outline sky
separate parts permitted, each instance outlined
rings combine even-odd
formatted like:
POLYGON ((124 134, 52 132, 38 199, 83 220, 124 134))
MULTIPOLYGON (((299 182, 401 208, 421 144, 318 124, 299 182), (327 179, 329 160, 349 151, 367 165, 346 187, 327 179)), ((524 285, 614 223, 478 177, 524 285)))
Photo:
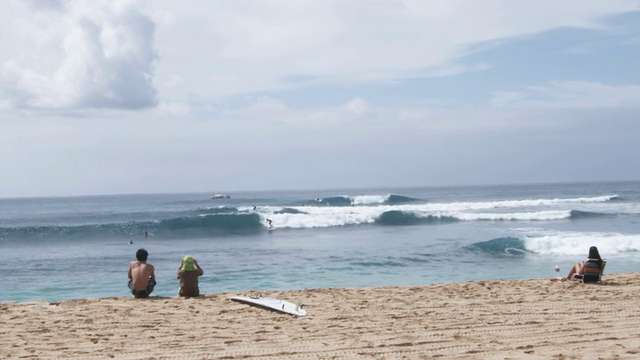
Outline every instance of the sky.
POLYGON ((631 180, 640 179, 640 1, 408 0, 234 0, 72 1, 0 0, 0 197, 61 196, 104 194, 205 192, 506 184, 631 180))

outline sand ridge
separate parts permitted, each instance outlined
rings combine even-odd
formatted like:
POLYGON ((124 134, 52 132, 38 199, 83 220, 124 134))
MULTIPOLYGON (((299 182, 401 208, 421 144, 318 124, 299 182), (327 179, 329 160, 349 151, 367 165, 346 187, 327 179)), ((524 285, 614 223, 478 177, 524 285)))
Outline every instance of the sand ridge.
POLYGON ((184 299, 175 297, 80 299, 56 303, 38 302, 0 304, 0 358, 65 359, 398 359, 640 359, 640 276, 636 273, 604 275, 604 284, 584 284, 543 279, 504 281, 484 281, 417 286, 352 289, 316 289, 280 292, 262 292, 263 296, 275 297, 304 304, 309 316, 299 318, 231 301, 230 296, 251 294, 229 293, 208 294, 200 298, 184 299))

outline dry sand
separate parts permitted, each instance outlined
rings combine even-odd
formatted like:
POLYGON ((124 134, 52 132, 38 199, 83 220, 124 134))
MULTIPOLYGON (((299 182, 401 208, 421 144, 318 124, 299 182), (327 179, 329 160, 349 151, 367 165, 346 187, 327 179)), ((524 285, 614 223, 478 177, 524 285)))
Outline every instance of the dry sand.
POLYGON ((516 281, 486 281, 406 287, 387 287, 360 289, 321 289, 263 293, 263 295, 304 303, 309 315, 298 318, 230 301, 228 296, 245 294, 213 294, 191 299, 157 297, 148 299, 116 298, 74 300, 57 303, 37 302, 0 304, 0 358, 83 359, 239 359, 254 358, 289 359, 640 359, 640 278, 637 273, 605 275, 603 284, 585 284, 540 279, 516 281))

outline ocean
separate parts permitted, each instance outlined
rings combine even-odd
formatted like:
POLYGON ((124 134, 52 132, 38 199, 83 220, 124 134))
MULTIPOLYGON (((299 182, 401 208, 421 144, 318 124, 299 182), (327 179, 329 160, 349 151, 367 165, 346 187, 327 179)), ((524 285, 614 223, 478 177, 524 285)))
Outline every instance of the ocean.
POLYGON ((587 257, 589 246, 596 245, 607 262, 605 274, 639 271, 640 261, 640 182, 602 182, 591 183, 409 188, 242 192, 224 193, 231 198, 213 199, 206 193, 124 195, 0 199, 0 271, 4 274, 0 294, 0 302, 55 301, 80 298, 129 297, 127 270, 138 248, 149 251, 149 262, 155 266, 158 284, 152 296, 177 296, 176 272, 184 255, 193 255, 206 272, 200 281, 201 293, 232 292, 242 294, 271 290, 418 285, 434 283, 505 279, 551 278, 556 276, 555 265, 564 276, 574 263, 587 257))

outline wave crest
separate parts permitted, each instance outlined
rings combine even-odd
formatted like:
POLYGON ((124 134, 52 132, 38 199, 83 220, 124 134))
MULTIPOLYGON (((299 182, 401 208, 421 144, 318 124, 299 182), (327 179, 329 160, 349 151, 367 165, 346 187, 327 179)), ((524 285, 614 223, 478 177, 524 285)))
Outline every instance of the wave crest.
POLYGON ((503 238, 498 238, 487 241, 475 243, 466 247, 467 250, 486 253, 494 255, 517 256, 524 256, 528 251, 525 246, 525 242, 521 239, 513 237, 501 237, 503 238))
POLYGON ((395 194, 389 194, 385 195, 358 195, 354 196, 344 195, 335 196, 324 198, 318 198, 312 201, 310 204, 322 206, 360 206, 383 205, 397 205, 420 201, 419 199, 395 194))
POLYGON ((444 224, 458 221, 459 220, 451 216, 429 215, 426 216, 409 212, 393 210, 382 213, 376 220, 375 222, 380 225, 411 225, 434 224, 444 224))
POLYGON ((0 228, 0 238, 8 240, 12 239, 49 238, 68 238, 81 240, 88 239, 97 239, 127 237, 141 237, 146 231, 160 238, 178 238, 194 236, 207 236, 219 234, 243 234, 259 232, 264 228, 260 216, 256 214, 228 214, 202 215, 196 216, 190 216, 161 220, 73 226, 36 226, 0 228))

